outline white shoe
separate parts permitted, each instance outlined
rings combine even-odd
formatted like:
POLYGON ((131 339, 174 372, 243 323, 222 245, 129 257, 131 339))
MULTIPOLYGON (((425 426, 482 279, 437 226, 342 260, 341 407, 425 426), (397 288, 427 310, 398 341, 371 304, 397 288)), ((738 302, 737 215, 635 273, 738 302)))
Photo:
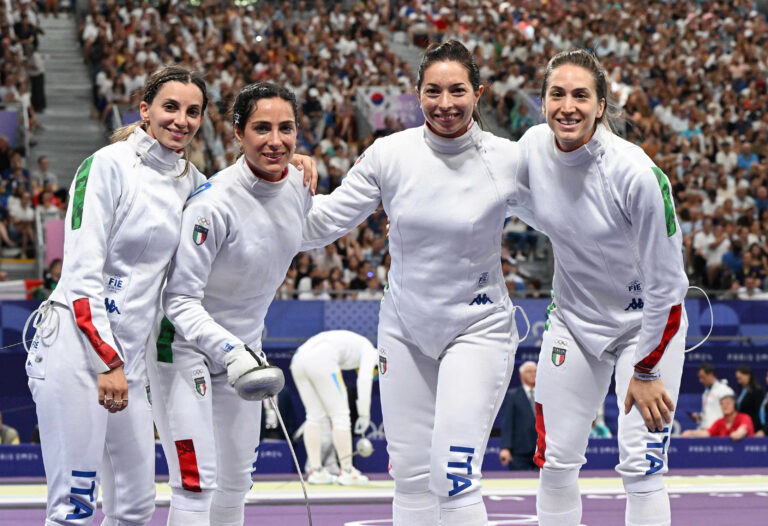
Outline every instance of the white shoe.
POLYGON ((342 470, 336 480, 338 484, 346 486, 357 485, 366 485, 369 481, 368 477, 364 475, 358 470, 353 467, 349 471, 342 470))
POLYGON ((245 345, 239 344, 226 354, 227 375, 229 383, 234 387, 240 397, 249 400, 262 400, 279 393, 283 388, 285 381, 282 370, 277 367, 268 364, 265 354, 259 349, 256 353, 245 345))
POLYGON ((325 485, 332 484, 336 482, 336 477, 323 468, 319 470, 312 470, 307 477, 306 482, 313 485, 325 485))

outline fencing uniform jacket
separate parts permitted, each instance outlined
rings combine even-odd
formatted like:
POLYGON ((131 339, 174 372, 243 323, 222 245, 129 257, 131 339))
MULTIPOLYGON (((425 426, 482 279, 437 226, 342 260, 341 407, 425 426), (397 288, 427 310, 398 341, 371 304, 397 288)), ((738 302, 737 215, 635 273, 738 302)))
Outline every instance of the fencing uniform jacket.
POLYGON ((187 198, 206 179, 190 163, 187 175, 180 177, 186 165, 181 154, 168 150, 138 127, 128 139, 102 148, 82 163, 73 182, 65 223, 65 239, 62 278, 49 299, 71 308, 78 326, 93 348, 92 367, 99 374, 123 364, 126 376, 135 371, 143 373, 145 344, 160 307, 160 291, 168 265, 178 245, 182 209, 187 198))
POLYGON ((212 356, 220 356, 222 365, 224 353, 239 343, 259 349, 267 310, 300 245, 304 218, 312 203, 308 189, 303 186, 303 174, 290 164, 282 180, 270 182, 255 176, 242 157, 232 165, 213 177, 195 193, 186 206, 183 217, 181 241, 169 273, 168 282, 163 296, 166 315, 176 328, 174 347, 197 350, 212 356))
POLYGON ((501 269, 500 243, 506 208, 517 203, 516 175, 521 160, 517 144, 483 131, 472 122, 468 132, 456 139, 445 139, 435 134, 425 125, 400 132, 378 140, 362 154, 331 196, 318 196, 307 220, 303 249, 326 245, 358 225, 382 203, 390 221, 389 250, 391 257, 388 294, 409 337, 428 355, 437 357, 458 334, 510 301, 501 269))
POLYGON ((680 326, 684 298, 688 287, 682 256, 682 235, 676 219, 668 179, 640 148, 620 138, 601 125, 587 144, 572 152, 563 152, 556 146, 553 133, 546 123, 530 128, 519 143, 527 155, 528 176, 520 179, 520 193, 531 193, 518 201, 525 206, 509 211, 550 237, 556 261, 553 282, 555 308, 549 314, 560 316, 582 349, 599 357, 620 339, 640 332, 633 363, 638 371, 656 372, 658 363, 668 344, 680 326))
POLYGON ((357 405, 370 414, 371 392, 374 370, 378 363, 378 352, 367 338, 351 331, 345 330, 333 330, 320 333, 312 337, 299 347, 293 357, 293 361, 299 360, 308 362, 309 364, 325 362, 330 362, 338 366, 339 370, 347 370, 358 369, 356 388, 357 392, 357 405))

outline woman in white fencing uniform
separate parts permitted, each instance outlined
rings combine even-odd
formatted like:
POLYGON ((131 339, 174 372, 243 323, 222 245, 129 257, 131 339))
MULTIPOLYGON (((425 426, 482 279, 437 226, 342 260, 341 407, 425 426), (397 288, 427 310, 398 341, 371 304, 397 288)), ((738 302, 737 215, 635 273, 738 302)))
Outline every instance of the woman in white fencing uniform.
POLYGON ((535 393, 538 440, 535 462, 541 467, 537 504, 539 524, 546 526, 580 525, 581 503, 577 482, 594 416, 605 398, 614 372, 620 412, 618 438, 621 459, 617 468, 627 492, 626 525, 670 525, 670 507, 662 476, 667 470, 668 440, 683 367, 687 320, 683 303, 688 284, 683 264, 680 227, 677 222, 668 179, 640 148, 614 135, 606 125, 607 83, 605 73, 594 56, 583 50, 564 52, 549 60, 540 94, 547 123, 532 127, 519 143, 527 153, 529 177, 519 179, 530 195, 524 201, 526 211, 514 210, 523 220, 549 236, 555 256, 554 292, 540 354, 535 393))
POLYGON ((358 160, 332 195, 316 197, 305 233, 305 248, 325 245, 356 226, 382 203, 391 223, 389 237, 391 260, 388 289, 381 306, 378 341, 382 410, 395 489, 393 507, 394 525, 482 526, 488 521, 480 490, 481 464, 492 425, 505 394, 512 373, 518 340, 512 305, 501 271, 501 234, 507 207, 518 204, 517 171, 523 168, 519 146, 481 130, 473 118, 482 90, 477 66, 466 48, 456 40, 428 47, 418 71, 418 96, 427 124, 377 140, 358 160))
POLYGON ((311 193, 303 186, 302 173, 289 163, 295 151, 297 132, 297 108, 294 93, 267 82, 247 86, 236 98, 233 108, 234 131, 244 153, 235 163, 214 176, 191 197, 184 210, 181 237, 162 299, 167 318, 162 321, 156 352, 149 353, 148 360, 157 426, 169 466, 172 493, 169 526, 243 525, 245 495, 249 490, 259 442, 261 404, 253 401, 279 392, 283 379, 280 370, 268 365, 260 346, 266 312, 301 242, 304 218, 311 205, 311 193))
POLYGON ((153 422, 146 381, 145 346, 160 307, 160 289, 178 241, 184 202, 205 179, 181 154, 200 127, 207 101, 203 78, 180 66, 168 66, 153 73, 147 79, 140 108, 141 122, 118 131, 112 144, 101 149, 82 163, 73 181, 67 213, 62 277, 57 287, 41 309, 26 368, 37 411, 48 490, 47 525, 85 525, 92 521, 101 483, 105 526, 144 525, 150 520, 155 507, 153 422))
POLYGON ((311 470, 306 480, 311 484, 327 484, 335 482, 344 485, 355 485, 368 483, 368 478, 353 467, 350 410, 347 397, 347 392, 342 376, 342 370, 358 369, 356 407, 358 416, 354 428, 354 434, 363 435, 370 425, 371 403, 371 393, 374 371, 378 362, 378 352, 366 337, 347 330, 332 330, 315 335, 297 349, 291 361, 290 369, 306 412, 306 422, 304 426, 304 442, 311 470), (323 424, 330 417, 332 441, 341 467, 340 473, 330 473, 323 468, 322 449, 323 424))

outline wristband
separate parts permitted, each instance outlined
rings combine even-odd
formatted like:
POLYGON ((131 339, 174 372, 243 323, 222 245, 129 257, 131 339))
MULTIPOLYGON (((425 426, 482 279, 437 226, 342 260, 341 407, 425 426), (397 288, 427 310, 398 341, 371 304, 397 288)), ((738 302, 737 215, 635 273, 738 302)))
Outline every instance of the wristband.
POLYGON ((634 371, 634 378, 643 381, 652 381, 657 380, 661 378, 661 374, 659 372, 653 373, 647 373, 636 371, 634 371))

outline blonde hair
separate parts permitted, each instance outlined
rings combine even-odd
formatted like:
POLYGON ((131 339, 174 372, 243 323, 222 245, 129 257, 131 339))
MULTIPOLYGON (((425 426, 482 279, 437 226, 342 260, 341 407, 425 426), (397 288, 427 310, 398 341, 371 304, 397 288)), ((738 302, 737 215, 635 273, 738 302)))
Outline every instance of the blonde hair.
MULTIPOLYGON (((155 97, 163 85, 168 82, 174 81, 186 84, 193 83, 200 89, 203 96, 203 102, 201 113, 203 115, 208 102, 206 85, 202 76, 186 67, 181 65, 174 64, 160 68, 147 77, 143 89, 142 101, 151 105, 155 97)), ((110 142, 113 143, 125 140, 133 134, 137 128, 142 127, 146 132, 145 123, 137 122, 116 129, 110 137, 110 142)), ((188 146, 183 149, 183 157, 185 161, 185 167, 179 177, 185 176, 189 172, 190 166, 188 146)))

